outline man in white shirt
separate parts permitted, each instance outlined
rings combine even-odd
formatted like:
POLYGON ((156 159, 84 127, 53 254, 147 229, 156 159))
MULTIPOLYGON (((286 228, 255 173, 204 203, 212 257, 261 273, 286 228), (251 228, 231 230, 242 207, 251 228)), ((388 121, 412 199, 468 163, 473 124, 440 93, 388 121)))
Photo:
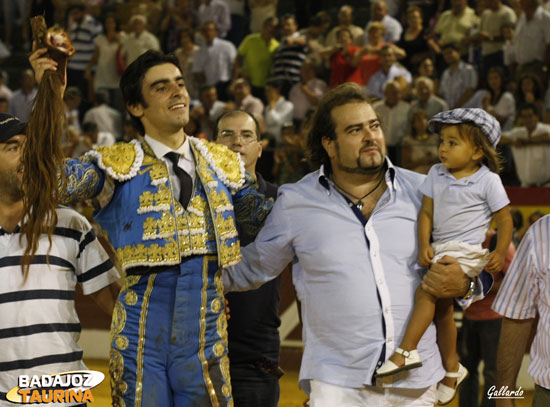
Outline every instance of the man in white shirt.
POLYGON ((515 128, 508 132, 503 133, 501 140, 501 144, 510 144, 518 177, 523 187, 534 186, 547 186, 550 182, 550 125, 541 123, 540 124, 537 112, 537 108, 531 104, 523 106, 520 110, 520 114, 521 120, 524 126, 515 128))
POLYGON ((214 22, 219 32, 220 38, 225 38, 231 27, 231 12, 228 4, 221 0, 202 0, 198 10, 199 25, 202 26, 208 22, 214 22))
POLYGON ((71 86, 66 88, 63 98, 65 107, 65 116, 66 124, 74 128, 79 134, 81 131, 81 124, 79 116, 79 108, 82 102, 82 93, 78 87, 71 86))
POLYGON ((306 60, 302 65, 301 70, 301 81, 292 87, 289 94, 289 101, 294 105, 293 114, 293 118, 297 123, 301 123, 309 110, 315 108, 321 98, 328 89, 327 84, 322 80, 317 78, 316 69, 312 62, 310 60, 306 60))
POLYGON ((245 111, 254 115, 262 115, 264 110, 264 105, 262 101, 258 98, 254 97, 251 93, 251 87, 249 83, 246 79, 240 78, 232 82, 232 92, 234 97, 235 105, 236 109, 245 111))
POLYGON ((462 107, 473 95, 478 83, 478 76, 474 67, 462 61, 458 46, 455 44, 446 44, 443 49, 443 56, 449 67, 442 74, 439 93, 452 109, 462 107))
POLYGON ((386 28, 384 36, 384 42, 388 42, 395 43, 399 41, 403 30, 402 26, 399 21, 392 17, 388 12, 388 8, 387 4, 385 0, 377 0, 372 2, 371 9, 371 14, 372 18, 371 21, 378 21, 382 23, 386 28))
POLYGON ((156 36, 150 32, 146 30, 147 24, 147 20, 144 15, 136 14, 131 17, 129 23, 132 30, 124 39, 122 47, 122 54, 124 57, 126 65, 128 65, 148 50, 160 50, 160 44, 156 36))
POLYGON ((219 98, 223 100, 228 100, 227 88, 233 76, 233 64, 237 54, 237 50, 231 42, 218 37, 218 31, 215 23, 211 21, 204 23, 201 29, 202 34, 206 40, 206 44, 202 45, 195 54, 193 64, 192 71, 197 82, 201 85, 207 85, 216 86, 219 98))
MULTIPOLYGON (((533 332, 537 332, 530 346, 530 360, 528 371, 535 383, 535 391, 532 407, 542 407, 550 405, 550 360, 548 352, 550 337, 548 326, 550 314, 547 300, 550 294, 550 274, 548 270, 550 243, 547 238, 550 234, 550 216, 544 216, 532 225, 523 238, 500 288, 492 307, 497 312, 505 316, 502 325, 497 358, 497 389, 520 390, 516 386, 516 380, 526 348, 533 332)), ((514 407, 513 397, 497 399, 497 407, 514 407)))
POLYGON ((97 90, 95 96, 95 106, 86 112, 84 116, 83 123, 85 124, 89 122, 95 123, 99 132, 106 132, 111 134, 117 140, 121 138, 122 132, 122 121, 120 112, 114 109, 108 105, 109 101, 109 95, 107 91, 103 90, 97 90))
POLYGON ((204 85, 199 92, 200 105, 194 106, 190 114, 190 118, 194 121, 197 127, 197 131, 205 135, 208 140, 213 140, 213 132, 215 123, 218 118, 226 110, 226 103, 219 100, 216 87, 211 85, 204 85))
POLYGON ((478 41, 481 41, 481 50, 482 56, 481 63, 482 69, 481 73, 483 82, 487 80, 486 76, 489 69, 494 66, 502 66, 504 62, 503 56, 504 52, 504 42, 501 33, 502 29, 505 25, 514 24, 517 19, 514 11, 509 7, 503 4, 501 0, 490 0, 487 2, 488 8, 481 14, 481 18, 479 32, 475 37, 478 41))
POLYGON ((36 84, 34 78, 34 76, 31 70, 26 70, 22 72, 21 81, 21 88, 15 91, 12 95, 9 101, 9 113, 23 121, 27 121, 31 112, 33 102, 37 92, 36 84))
MULTIPOLYGON (((0 264, 0 277, 2 281, 0 288, 0 333, 0 345, 2 349, 0 356, 0 399, 5 400, 9 390, 17 386, 20 375, 45 375, 77 370, 87 369, 82 360, 82 348, 77 344, 81 328, 75 308, 75 289, 78 282, 84 295, 89 295, 109 316, 114 308, 120 286, 117 282, 119 275, 86 219, 71 208, 58 206, 55 211, 56 220, 54 229, 49 238, 45 227, 29 235, 22 226, 25 220, 23 181, 23 152, 26 139, 25 124, 9 114, 0 114, 0 264), (33 256, 28 266, 23 267, 23 259, 29 254, 33 256), (25 252, 35 239, 35 250, 30 253, 25 252)), ((1 400, 3 406, 11 404, 1 400)))
POLYGON ((407 134, 408 120, 408 115, 410 107, 409 103, 402 100, 401 85, 396 81, 389 81, 384 86, 384 92, 385 98, 372 104, 374 109, 380 117, 385 137, 388 155, 393 162, 397 162, 397 147, 400 143, 402 139, 407 134))
POLYGON ((524 13, 519 17, 512 42, 513 48, 513 56, 515 64, 516 76, 518 78, 526 72, 534 72, 540 75, 543 67, 548 67, 550 63, 550 12, 539 6, 540 1, 534 0, 522 0, 521 5, 524 13))
POLYGON ((331 29, 327 35, 325 42, 326 47, 338 46, 337 34, 340 30, 344 28, 349 30, 351 34, 354 43, 361 43, 364 32, 362 28, 358 26, 353 24, 353 8, 349 5, 343 5, 340 9, 338 13, 338 17, 339 25, 338 25, 331 29))
POLYGON ((395 52, 391 46, 383 46, 380 52, 380 56, 382 68, 371 77, 367 86, 367 91, 370 97, 374 97, 380 99, 384 98, 384 92, 383 87, 385 83, 398 78, 408 84, 412 83, 412 76, 410 72, 400 64, 396 62, 395 52))
POLYGON ((115 137, 111 133, 103 131, 99 131, 97 124, 93 122, 85 122, 82 127, 82 133, 84 141, 90 149, 99 147, 104 146, 111 146, 115 144, 115 137))
POLYGON ((418 110, 422 110, 426 112, 427 119, 429 119, 436 114, 449 109, 448 103, 434 94, 434 85, 433 80, 425 76, 419 76, 415 82, 415 88, 417 100, 412 102, 410 108, 408 118, 409 123, 411 122, 412 114, 418 110))
POLYGON ((282 129, 284 124, 288 123, 292 123, 293 108, 293 104, 282 96, 282 91, 283 85, 281 81, 273 80, 267 83, 265 88, 267 103, 264 113, 266 132, 279 143, 282 141, 282 129))

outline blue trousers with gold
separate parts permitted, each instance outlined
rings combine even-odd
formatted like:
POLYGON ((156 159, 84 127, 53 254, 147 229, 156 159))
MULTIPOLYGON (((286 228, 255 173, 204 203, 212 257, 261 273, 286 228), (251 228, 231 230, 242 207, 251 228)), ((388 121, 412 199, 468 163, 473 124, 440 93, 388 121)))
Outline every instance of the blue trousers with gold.
POLYGON ((227 356, 226 316, 224 310, 223 286, 215 255, 193 257, 166 271, 142 276, 128 276, 115 307, 111 332, 112 340, 110 364, 113 406, 158 407, 233 406, 229 374, 229 362, 227 356))

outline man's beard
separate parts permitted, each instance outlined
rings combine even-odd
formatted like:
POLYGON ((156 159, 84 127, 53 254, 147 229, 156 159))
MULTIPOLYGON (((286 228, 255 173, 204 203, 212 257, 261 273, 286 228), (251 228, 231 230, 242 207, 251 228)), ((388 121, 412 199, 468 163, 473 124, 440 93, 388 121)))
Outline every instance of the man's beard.
POLYGON ((0 171, 0 195, 8 199, 12 202, 15 202, 23 199, 24 195, 21 183, 21 180, 18 175, 18 170, 14 171, 0 171))
MULTIPOLYGON (((361 153, 356 161, 357 166, 353 167, 349 167, 342 164, 341 160, 337 163, 337 167, 342 171, 347 173, 356 174, 370 175, 378 173, 384 168, 385 159, 384 157, 385 155, 378 146, 372 143, 368 143, 362 147, 360 151, 364 150, 365 148, 375 146, 380 154, 382 158, 379 165, 374 165, 364 166, 361 162, 361 153)), ((340 148, 338 142, 335 143, 336 151, 340 158, 340 148)))

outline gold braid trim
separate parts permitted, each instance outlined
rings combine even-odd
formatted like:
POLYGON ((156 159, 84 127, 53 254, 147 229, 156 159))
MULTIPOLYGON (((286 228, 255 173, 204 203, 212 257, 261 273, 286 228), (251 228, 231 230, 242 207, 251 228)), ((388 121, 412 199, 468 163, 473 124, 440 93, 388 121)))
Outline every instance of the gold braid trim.
POLYGON ((139 333, 137 353, 137 361, 136 384, 135 407, 141 407, 143 387, 142 385, 143 377, 143 362, 145 342, 146 321, 149 301, 153 286, 156 274, 150 274, 147 287, 143 296, 142 306, 139 325, 139 333))
POLYGON ((144 154, 140 142, 134 141, 128 143, 118 143, 112 146, 102 146, 85 154, 85 157, 91 157, 96 160, 98 166, 108 174, 112 178, 118 181, 125 181, 135 177, 139 169, 143 162, 144 154))
POLYGON ((204 256, 203 261, 203 269, 202 273, 203 281, 203 286, 201 292, 200 324, 199 353, 199 357, 202 367, 204 380, 211 403, 212 407, 219 407, 219 403, 214 386, 210 377, 208 362, 205 356, 205 341, 206 323, 207 301, 208 271, 208 265, 210 261, 215 261, 217 260, 216 256, 204 256))
POLYGON ((245 172, 244 163, 238 154, 233 152, 223 145, 207 141, 193 137, 189 138, 192 147, 199 152, 206 162, 214 171, 219 178, 233 193, 237 191, 244 185, 245 179, 245 172))

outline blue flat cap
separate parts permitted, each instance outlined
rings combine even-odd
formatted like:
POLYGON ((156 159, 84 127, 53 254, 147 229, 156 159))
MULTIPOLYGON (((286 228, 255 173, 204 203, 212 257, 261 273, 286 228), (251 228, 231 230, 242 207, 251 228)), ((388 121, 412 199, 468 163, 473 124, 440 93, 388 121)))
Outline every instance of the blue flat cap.
POLYGON ((492 146, 496 148, 501 136, 501 128, 499 122, 491 115, 484 110, 479 108, 458 108, 452 110, 441 112, 433 116, 428 123, 428 131, 434 133, 439 133, 442 125, 453 124, 470 123, 480 128, 487 138, 492 146))

